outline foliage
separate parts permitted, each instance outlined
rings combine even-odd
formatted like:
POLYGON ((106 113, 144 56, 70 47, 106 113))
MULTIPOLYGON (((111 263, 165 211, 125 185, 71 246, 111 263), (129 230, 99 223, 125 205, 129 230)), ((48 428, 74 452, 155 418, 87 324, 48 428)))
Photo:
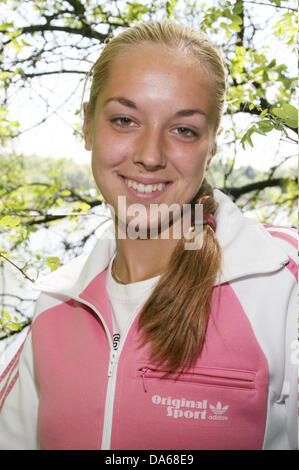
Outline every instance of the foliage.
POLYGON ((5 310, 2 310, 0 318, 0 333, 4 334, 5 336, 9 336, 13 332, 18 332, 28 325, 28 321, 20 322, 19 316, 14 316, 12 319, 11 315, 5 310))

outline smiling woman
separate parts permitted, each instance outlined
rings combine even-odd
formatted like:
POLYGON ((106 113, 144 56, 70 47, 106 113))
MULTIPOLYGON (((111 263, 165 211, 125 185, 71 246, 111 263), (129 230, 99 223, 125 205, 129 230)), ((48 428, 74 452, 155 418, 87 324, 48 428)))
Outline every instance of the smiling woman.
POLYGON ((85 148, 92 153, 92 167, 94 178, 112 213, 111 224, 90 254, 79 257, 39 283, 41 292, 31 330, 23 347, 0 378, 4 384, 0 393, 0 449, 297 449, 297 369, 290 359, 296 340, 296 234, 292 229, 264 226, 243 216, 230 198, 208 184, 205 177, 210 162, 215 154, 226 93, 226 74, 220 52, 198 32, 170 21, 139 24, 124 31, 109 42, 92 69, 93 78, 89 100, 84 106, 85 148), (201 241, 190 249, 190 240, 201 241), (186 231, 185 214, 190 216, 186 231), (153 208, 158 216, 152 217, 153 208))
MULTIPOLYGON (((225 71, 219 54, 199 36, 185 30, 185 39, 182 35, 183 29, 177 30, 169 24, 160 29, 160 41, 156 43, 147 39, 152 27, 136 28, 127 32, 135 46, 128 47, 122 34, 115 39, 122 47, 114 48, 115 55, 107 60, 107 76, 104 70, 105 58, 109 53, 109 45, 94 67, 93 83, 89 103, 84 103, 85 119, 84 126, 86 149, 92 151, 92 166, 95 180, 105 199, 114 209, 117 226, 121 223, 127 227, 133 216, 129 216, 130 205, 141 203, 148 209, 144 219, 138 218, 139 229, 154 229, 150 211, 153 204, 163 205, 167 209, 175 203, 181 207, 185 204, 203 204, 205 215, 214 214, 217 205, 207 184, 202 184, 207 167, 215 152, 215 140, 220 118, 215 116, 215 109, 221 110, 224 102, 225 84, 225 71), (205 57, 197 51, 208 47, 221 76, 221 103, 215 103, 215 80, 205 57), (128 212, 120 215, 117 202, 122 195, 128 201, 128 212), (168 42, 161 47, 161 42, 168 32, 168 42), (187 38, 194 41, 187 48, 187 38), (182 36, 179 43, 178 31, 182 36)), ((166 364, 166 369, 173 371, 191 365, 197 358, 202 348, 207 325, 211 290, 220 266, 220 249, 212 228, 208 224, 205 228, 205 246, 194 254, 184 250, 183 238, 176 251, 177 239, 151 238, 132 243, 130 239, 118 240, 118 247, 113 266, 114 276, 128 284, 152 278, 163 273, 168 273, 167 288, 160 283, 158 303, 152 300, 140 317, 139 324, 152 344, 152 358, 166 364), (191 277, 182 278, 180 298, 176 297, 177 287, 177 276, 185 270, 184 262, 188 264, 191 277), (190 291, 196 284, 198 288, 194 295, 196 299, 194 306, 187 302, 190 291), (173 318, 164 313, 163 297, 173 314, 173 318), (172 271, 167 270, 172 255, 172 271), (171 339, 172 344, 171 351, 166 346, 171 339), (182 332, 182 324, 189 326, 182 332), (200 277, 199 266, 204 266, 200 277)), ((169 211, 165 210, 158 221, 161 228, 169 219, 169 211)))

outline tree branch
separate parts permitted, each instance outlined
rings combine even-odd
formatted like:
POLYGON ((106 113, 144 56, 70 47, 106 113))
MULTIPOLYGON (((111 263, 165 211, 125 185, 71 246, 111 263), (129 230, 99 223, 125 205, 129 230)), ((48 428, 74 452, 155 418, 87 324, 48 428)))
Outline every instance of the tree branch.
POLYGON ((1 257, 12 265, 22 273, 23 275, 24 276, 33 283, 35 282, 35 280, 31 278, 25 273, 23 269, 20 268, 13 262, 0 252, 0 257, 1 257))
POLYGON ((289 182, 289 178, 275 178, 271 180, 268 180, 270 179, 255 182, 250 184, 239 187, 224 188, 220 190, 222 191, 233 197, 234 201, 235 200, 244 194, 245 194, 252 191, 258 190, 262 190, 268 187, 279 186, 283 186, 288 180, 289 182))
POLYGON ((17 299, 21 302, 27 302, 25 301, 31 302, 35 302, 36 300, 37 299, 29 298, 31 299, 21 297, 17 295, 13 294, 5 293, 0 293, 0 296, 3 297, 12 297, 17 299))
POLYGON ((20 327, 17 331, 11 330, 10 331, 10 332, 5 334, 4 336, 0 336, 0 341, 4 340, 11 337, 12 336, 19 333, 25 328, 31 324, 32 322, 30 319, 29 321, 22 323, 20 327))
MULTIPOLYGON (((273 187, 277 186, 280 187, 287 183, 291 179, 287 178, 275 178, 273 179, 268 179, 252 183, 239 187, 227 187, 219 188, 220 190, 229 195, 235 200, 244 194, 257 190, 262 190, 268 187, 273 187)), ((75 213, 49 214, 32 216, 24 215, 27 219, 26 226, 32 226, 44 224, 63 219, 73 215, 80 216, 87 216, 91 215, 88 212, 84 213, 77 212, 75 213)), ((77 199, 88 204, 92 208, 98 206, 103 203, 97 199, 90 201, 83 198, 78 195, 73 191, 71 191, 71 195, 77 199)), ((16 214, 21 217, 22 217, 22 214, 16 214)))
MULTIPOLYGON (((62 32, 79 35, 90 38, 99 40, 100 42, 104 42, 108 35, 97 32, 90 27, 86 29, 86 25, 82 26, 82 28, 74 28, 66 26, 60 26, 49 24, 40 24, 38 25, 33 25, 27 26, 20 28, 15 28, 16 30, 20 29, 20 33, 18 37, 24 34, 49 31, 53 32, 55 31, 62 32)), ((4 46, 11 42, 12 38, 2 43, 4 46)))
POLYGON ((86 75, 86 73, 85 71, 73 70, 67 70, 62 69, 58 70, 45 72, 39 72, 27 73, 23 71, 20 74, 22 78, 34 78, 34 77, 50 75, 65 73, 66 74, 77 74, 86 75))
POLYGON ((244 0, 244 3, 247 3, 260 6, 261 5, 268 6, 281 9, 285 9, 290 10, 294 12, 297 12, 297 10, 291 7, 285 6, 279 6, 275 4, 272 4, 260 2, 256 2, 248 0, 244 0))
MULTIPOLYGON (((262 110, 268 109, 268 110, 272 108, 273 105, 272 105, 266 100, 262 98, 261 97, 260 104, 261 102, 260 107, 259 109, 256 105, 251 110, 250 107, 249 107, 251 103, 240 103, 240 112, 247 113, 251 114, 252 115, 260 116, 262 110)), ((298 130, 298 128, 293 127, 289 125, 284 122, 284 126, 297 134, 298 130)), ((225 112, 230 115, 236 114, 236 112, 228 108, 225 112)), ((297 141, 294 142, 297 143, 297 141)))
POLYGON ((236 3, 236 5, 240 4, 242 8, 241 13, 239 13, 240 19, 241 17, 242 22, 240 26, 240 30, 241 31, 237 32, 237 44, 243 46, 244 40, 244 4, 243 0, 237 0, 236 3))

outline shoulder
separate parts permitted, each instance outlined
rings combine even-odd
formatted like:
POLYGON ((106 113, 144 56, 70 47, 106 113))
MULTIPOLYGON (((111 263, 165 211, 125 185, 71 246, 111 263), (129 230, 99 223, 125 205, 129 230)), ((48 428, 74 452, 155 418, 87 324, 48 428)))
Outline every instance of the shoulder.
POLYGON ((49 292, 54 291, 58 288, 60 290, 68 290, 69 286, 73 285, 77 278, 80 274, 88 258, 88 254, 81 254, 66 263, 54 271, 47 275, 43 276, 36 281, 35 285, 36 289, 49 292))
POLYGON ((60 267, 52 273, 39 279, 36 283, 36 288, 43 292, 52 293, 60 292, 61 293, 79 293, 101 272, 105 270, 111 258, 114 253, 116 244, 115 240, 114 231, 113 234, 109 225, 107 229, 96 242, 89 251, 78 256, 60 267))
POLYGON ((297 263, 298 259, 298 230, 295 228, 284 226, 278 226, 274 225, 264 224, 263 227, 271 236, 276 242, 288 255, 291 259, 297 263))
POLYGON ((286 247, 293 246, 297 251, 298 247, 298 231, 296 228, 284 226, 281 226, 265 224, 263 226, 267 231, 272 236, 278 239, 278 240, 282 240, 281 245, 286 247))

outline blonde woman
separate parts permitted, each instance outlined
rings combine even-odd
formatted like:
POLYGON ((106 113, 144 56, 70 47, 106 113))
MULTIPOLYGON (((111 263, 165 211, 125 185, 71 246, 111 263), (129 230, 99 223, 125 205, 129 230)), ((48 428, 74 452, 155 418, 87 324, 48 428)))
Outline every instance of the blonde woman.
POLYGON ((296 234, 292 229, 264 226, 243 216, 227 196, 207 184, 205 177, 209 164, 215 154, 226 90, 226 76, 221 55, 201 34, 168 21, 140 24, 123 31, 107 44, 92 71, 93 78, 89 101, 84 104, 84 132, 86 149, 92 152, 92 167, 95 180, 114 216, 113 228, 114 238, 105 232, 89 255, 80 256, 39 283, 41 293, 30 332, 24 345, 1 377, 0 449, 297 449, 297 379, 295 362, 292 357, 296 343, 296 234), (183 226, 182 211, 187 207, 190 217, 189 229, 176 238, 173 230, 183 226), (197 238, 201 242, 194 250, 185 244, 197 238), (174 206, 181 210, 175 216, 168 210, 174 206), (150 210, 161 207, 156 219, 150 210))

